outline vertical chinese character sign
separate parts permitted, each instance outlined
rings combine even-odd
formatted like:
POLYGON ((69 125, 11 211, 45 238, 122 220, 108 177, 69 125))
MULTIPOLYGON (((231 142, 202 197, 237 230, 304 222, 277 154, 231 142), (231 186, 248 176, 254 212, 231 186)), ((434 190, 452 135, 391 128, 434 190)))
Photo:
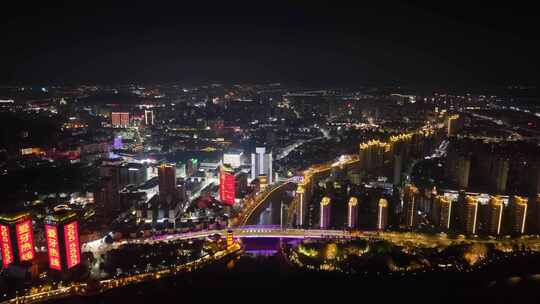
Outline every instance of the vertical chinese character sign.
POLYGON ((62 270, 61 264, 61 260, 58 239, 58 234, 57 227, 52 225, 45 225, 45 229, 49 261, 49 265, 51 269, 62 270))
POLYGON ((13 262, 13 253, 11 245, 11 240, 10 236, 9 227, 5 225, 0 225, 0 245, 1 247, 3 267, 6 268, 13 262))
POLYGON ((69 269, 79 264, 80 262, 80 252, 78 234, 78 225, 77 220, 69 223, 64 226, 64 233, 66 254, 67 268, 69 269))
POLYGON ((30 219, 29 219, 15 225, 19 254, 19 258, 21 262, 25 261, 29 261, 33 259, 35 254, 34 251, 33 233, 32 228, 32 223, 30 219))

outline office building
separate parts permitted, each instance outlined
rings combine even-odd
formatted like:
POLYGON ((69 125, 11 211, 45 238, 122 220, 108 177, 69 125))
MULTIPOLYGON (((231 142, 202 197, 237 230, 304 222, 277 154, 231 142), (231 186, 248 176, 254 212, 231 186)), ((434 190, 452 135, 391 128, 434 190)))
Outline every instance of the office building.
POLYGON ((262 147, 257 147, 255 153, 251 153, 251 178, 253 179, 257 178, 262 175, 266 176, 268 185, 273 183, 272 154, 266 152, 266 148, 262 147))

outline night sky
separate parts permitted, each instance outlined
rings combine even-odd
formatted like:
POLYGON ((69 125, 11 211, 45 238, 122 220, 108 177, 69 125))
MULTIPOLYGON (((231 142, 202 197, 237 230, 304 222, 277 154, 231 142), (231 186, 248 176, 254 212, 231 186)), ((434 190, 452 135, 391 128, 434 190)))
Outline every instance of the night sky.
POLYGON ((21 6, 4 8, 0 53, 0 83, 16 83, 141 82, 180 81, 189 83, 215 81, 234 82, 279 82, 312 85, 401 84, 448 85, 469 85, 539 83, 539 43, 536 28, 537 10, 532 7, 491 8, 488 1, 474 7, 466 2, 452 1, 442 8, 383 1, 375 6, 367 7, 344 3, 337 7, 333 2, 310 1, 291 1, 286 5, 278 1, 170 1, 115 1, 115 5, 102 5, 106 1, 70 1, 63 4, 51 4, 47 1, 40 2, 44 7, 21 3, 21 6))

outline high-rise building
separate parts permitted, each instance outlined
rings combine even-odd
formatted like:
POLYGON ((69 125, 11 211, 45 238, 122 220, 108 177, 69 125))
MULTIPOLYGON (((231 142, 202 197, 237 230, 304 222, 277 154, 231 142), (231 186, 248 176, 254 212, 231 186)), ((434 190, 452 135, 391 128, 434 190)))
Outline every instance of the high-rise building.
POLYGON ((499 235, 501 231, 504 205, 502 199, 496 196, 492 196, 490 199, 489 204, 488 221, 488 225, 487 229, 489 234, 494 235, 499 235))
POLYGON ((447 136, 449 136, 456 135, 463 127, 463 120, 459 115, 455 114, 448 117, 447 124, 447 136))
POLYGON ((520 196, 512 196, 510 201, 511 213, 511 225, 510 229, 512 233, 523 234, 525 230, 525 224, 526 220, 528 203, 528 199, 520 196))
POLYGON ((45 232, 49 262, 49 268, 61 271, 64 269, 68 270, 80 264, 81 262, 81 254, 79 238, 77 214, 73 212, 62 212, 48 216, 45 220, 45 232))
POLYGON ((125 128, 129 126, 130 119, 129 117, 129 113, 127 112, 112 112, 111 115, 111 123, 113 127, 118 128, 125 128))
POLYGON ((233 168, 237 168, 241 166, 242 164, 243 151, 241 150, 229 150, 223 154, 223 164, 227 164, 229 165, 233 168))
POLYGON ((419 193, 418 188, 412 185, 407 185, 404 189, 403 206, 404 224, 408 227, 414 227, 416 224, 418 207, 419 193))
POLYGON ((508 178, 509 168, 509 160, 505 158, 499 157, 492 160, 491 168, 490 173, 487 177, 489 181, 491 189, 497 193, 501 193, 501 194, 505 193, 508 178))
POLYGON ((469 195, 465 196, 465 201, 463 205, 463 229, 466 234, 475 234, 476 232, 477 221, 478 209, 478 202, 477 198, 469 195))
POLYGON ((145 125, 154 125, 154 112, 151 110, 146 110, 144 111, 145 125))
POLYGON ((233 230, 229 230, 231 229, 227 230, 226 239, 226 243, 227 247, 232 247, 230 246, 234 245, 234 241, 233 230))
POLYGON ((235 190, 236 190, 234 170, 230 166, 226 165, 222 165, 220 169, 220 180, 219 189, 220 199, 223 204, 231 206, 235 204, 235 195, 236 197, 235 190))
POLYGON ((534 219, 536 224, 536 228, 537 232, 540 232, 540 194, 537 194, 535 200, 535 206, 534 219))
POLYGON ((159 194, 164 197, 168 195, 175 196, 177 191, 176 184, 176 169, 174 165, 166 164, 161 164, 158 169, 158 178, 159 194))
POLYGON ((273 161, 271 153, 266 153, 266 148, 262 147, 257 147, 255 153, 251 153, 251 178, 253 179, 257 178, 261 175, 267 176, 267 180, 268 184, 273 184, 273 174, 272 163, 273 161))
POLYGON ((6 268, 13 263, 18 264, 22 262, 33 260, 35 256, 33 230, 32 225, 32 220, 30 214, 25 212, 0 215, 0 246, 2 257, 3 267, 6 268))
POLYGON ((386 199, 382 198, 378 200, 377 217, 377 229, 380 230, 384 230, 386 227, 388 219, 388 202, 386 199))
POLYGON ((403 156, 398 154, 399 155, 394 155, 393 174, 393 184, 395 185, 399 185, 401 181, 401 177, 403 164, 403 156))
POLYGON ((127 185, 139 185, 147 181, 147 171, 145 166, 141 164, 135 163, 125 163, 119 166, 119 184, 121 188, 127 185))
POLYGON ((298 185, 296 192, 298 196, 297 195, 298 199, 296 214, 296 225, 300 227, 304 225, 305 216, 306 212, 305 191, 305 187, 302 185, 298 185))
POLYGON ((320 228, 322 229, 326 229, 330 227, 331 211, 331 207, 330 202, 331 204, 331 199, 328 197, 323 197, 320 204, 320 228))
POLYGON ((450 230, 452 211, 452 201, 450 198, 443 196, 437 196, 436 199, 436 203, 438 206, 437 210, 439 211, 438 224, 439 228, 443 229, 444 230, 450 230))
POLYGON ((356 197, 352 197, 349 199, 348 206, 348 219, 347 224, 348 228, 352 229, 357 228, 358 224, 358 200, 356 197))
POLYGON ((199 165, 198 159, 192 158, 187 160, 186 169, 186 174, 188 177, 192 176, 198 171, 199 165))
POLYGON ((471 160, 470 156, 465 151, 457 150, 453 150, 451 145, 447 153, 446 164, 444 168, 445 173, 445 177, 460 189, 465 189, 468 187, 470 175, 471 165, 471 160))

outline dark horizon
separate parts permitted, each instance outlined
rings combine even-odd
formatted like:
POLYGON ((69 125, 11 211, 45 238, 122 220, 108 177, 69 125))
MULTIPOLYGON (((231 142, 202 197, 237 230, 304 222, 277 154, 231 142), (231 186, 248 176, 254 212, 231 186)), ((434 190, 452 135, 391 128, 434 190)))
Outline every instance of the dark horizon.
POLYGON ((390 2, 369 7, 347 4, 337 7, 321 1, 256 7, 246 2, 232 4, 215 3, 191 4, 138 2, 116 2, 114 6, 85 6, 69 3, 48 8, 20 5, 9 10, 6 24, 1 30, 4 42, 0 62, 3 71, 0 80, 3 84, 51 83, 212 82, 273 82, 292 83, 311 86, 381 84, 472 87, 489 85, 534 84, 540 80, 536 71, 540 66, 537 54, 540 50, 534 31, 534 13, 528 7, 491 8, 475 5, 456 4, 438 8, 425 5, 390 2))

